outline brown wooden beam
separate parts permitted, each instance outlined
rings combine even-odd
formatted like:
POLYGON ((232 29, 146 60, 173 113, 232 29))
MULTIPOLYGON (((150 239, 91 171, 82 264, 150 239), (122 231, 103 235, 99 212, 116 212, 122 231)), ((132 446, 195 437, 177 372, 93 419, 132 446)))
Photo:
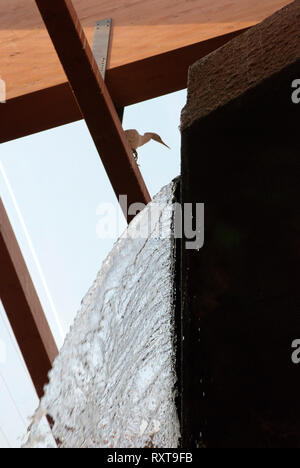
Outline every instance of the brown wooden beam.
MULTIPOLYGON (((230 40, 246 30, 242 29, 204 41, 186 46, 141 60, 107 70, 106 77, 106 84, 116 108, 124 107, 186 88, 189 66, 199 59, 205 56, 225 44, 230 40)), ((0 143, 2 143, 77 121, 83 118, 68 82, 48 88, 8 100, 5 105, 0 105, 0 143)))
MULTIPOLYGON (((128 205, 138 202, 148 204, 151 199, 141 174, 134 158, 114 105, 100 72, 71 0, 35 0, 44 21, 71 86, 75 97, 82 114, 85 119, 90 132, 117 197, 121 195, 128 195, 128 205)), ((124 216, 130 221, 126 211, 124 216)))
POLYGON ((0 200, 0 263, 1 267, 0 272, 0 297, 10 323, 24 359, 38 396, 42 397, 43 393, 43 389, 48 380, 48 373, 52 366, 53 361, 58 354, 58 350, 28 270, 1 199, 0 200))
MULTIPOLYGON (((93 40, 95 22, 102 18, 112 18, 113 22, 112 38, 107 69, 113 69, 195 44, 255 25, 290 2, 290 0, 265 0, 259 3, 252 0, 195 0, 191 1, 175 0, 72 0, 89 43, 93 40)), ((0 34, 1 78, 6 81, 7 100, 65 83, 66 78, 34 0, 9 0, 1 10, 0 21, 0 34)))

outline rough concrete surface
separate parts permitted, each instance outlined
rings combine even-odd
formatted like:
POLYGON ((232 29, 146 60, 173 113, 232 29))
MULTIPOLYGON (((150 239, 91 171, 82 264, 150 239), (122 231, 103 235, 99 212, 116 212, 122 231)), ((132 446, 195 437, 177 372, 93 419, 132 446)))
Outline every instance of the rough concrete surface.
POLYGON ((300 1, 296 0, 264 21, 197 62, 190 69, 188 83, 188 97, 187 104, 182 113, 182 129, 187 128, 196 118, 202 118, 240 96, 250 89, 255 87, 266 79, 294 63, 298 63, 298 69, 300 74, 300 42, 299 38, 300 24, 300 1))

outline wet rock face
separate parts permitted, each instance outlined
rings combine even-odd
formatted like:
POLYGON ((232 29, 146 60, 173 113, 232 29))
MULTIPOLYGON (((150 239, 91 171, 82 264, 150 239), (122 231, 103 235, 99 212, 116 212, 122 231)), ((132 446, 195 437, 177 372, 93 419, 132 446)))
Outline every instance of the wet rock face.
POLYGON ((182 293, 188 298, 183 313, 192 317, 190 327, 184 335, 191 334, 192 340, 187 351, 190 356, 199 356, 190 373, 190 393, 183 398, 194 403, 184 423, 190 434, 189 442, 194 444, 202 431, 207 445, 217 447, 300 447, 300 365, 292 362, 293 341, 300 338, 300 242, 300 157, 299 139, 295 137, 300 120, 300 105, 292 102, 292 83, 299 74, 299 26, 300 2, 297 1, 193 66, 191 71, 188 103, 183 113, 182 176, 183 202, 205 202, 205 247, 199 252, 186 252, 183 258, 183 272, 186 288, 182 293), (202 375, 200 387, 195 376, 202 375))
POLYGON ((105 262, 94 284, 84 299, 81 309, 51 372, 49 384, 39 410, 34 419, 28 443, 29 447, 43 447, 53 445, 52 435, 62 448, 97 447, 177 447, 179 438, 179 426, 175 400, 175 387, 176 383, 175 362, 173 292, 173 268, 172 213, 171 206, 175 186, 171 183, 155 199, 130 225, 105 262), (52 434, 46 434, 41 419, 46 414, 50 415, 53 421, 52 434))

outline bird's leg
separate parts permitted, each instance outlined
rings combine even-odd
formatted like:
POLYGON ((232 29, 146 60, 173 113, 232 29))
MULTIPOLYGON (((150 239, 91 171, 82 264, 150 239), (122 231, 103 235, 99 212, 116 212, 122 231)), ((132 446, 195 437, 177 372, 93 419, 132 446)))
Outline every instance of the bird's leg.
POLYGON ((137 164, 138 168, 139 167, 141 166, 138 164, 138 154, 136 150, 134 149, 132 149, 133 153, 133 155, 137 164))
POLYGON ((137 163, 138 160, 138 154, 136 150, 136 149, 131 150, 133 151, 133 152, 134 157, 137 163))

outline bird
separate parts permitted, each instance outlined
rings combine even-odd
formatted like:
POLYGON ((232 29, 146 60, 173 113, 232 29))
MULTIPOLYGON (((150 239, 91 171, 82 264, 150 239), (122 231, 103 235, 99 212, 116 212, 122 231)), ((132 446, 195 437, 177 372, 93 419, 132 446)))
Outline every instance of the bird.
POLYGON ((138 157, 137 148, 141 147, 142 146, 151 140, 151 139, 160 143, 170 149, 170 147, 165 143, 163 141, 159 135, 155 133, 151 132, 148 132, 143 135, 140 135, 138 131, 134 129, 130 129, 125 131, 126 135, 134 156, 136 161, 137 161, 138 157))

